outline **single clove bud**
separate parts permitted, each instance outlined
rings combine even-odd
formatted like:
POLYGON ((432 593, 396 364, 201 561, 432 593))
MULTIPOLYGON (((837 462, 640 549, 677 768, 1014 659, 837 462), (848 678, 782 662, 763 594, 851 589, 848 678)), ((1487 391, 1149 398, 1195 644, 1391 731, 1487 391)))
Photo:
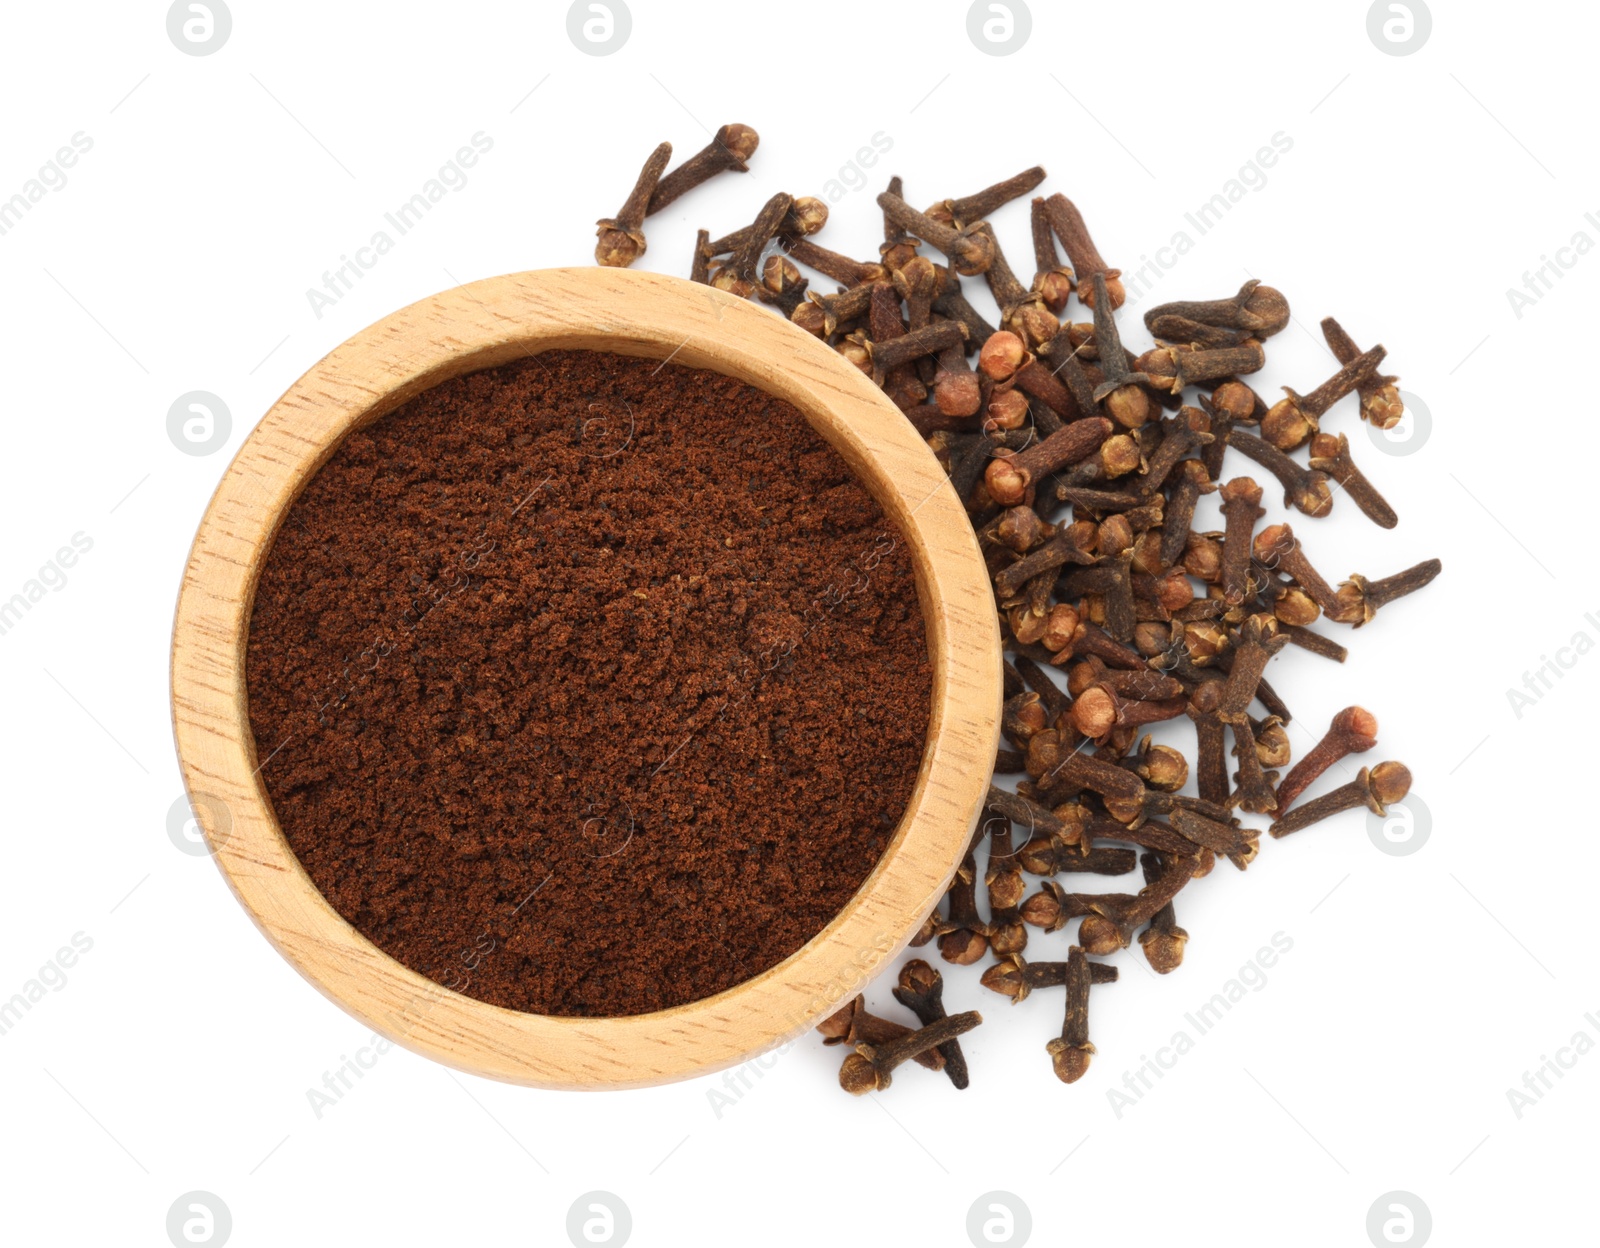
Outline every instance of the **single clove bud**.
POLYGON ((1105 956, 1127 947, 1132 941, 1135 929, 1151 921, 1192 878, 1193 858, 1176 858, 1152 881, 1147 874, 1147 885, 1137 894, 1108 894, 1090 900, 1092 913, 1084 918, 1080 926, 1079 941, 1086 952, 1105 956))
MULTIPOLYGON (((1397 385, 1398 377, 1372 372, 1358 384, 1361 418, 1381 429, 1388 429, 1399 423, 1404 414, 1404 408, 1397 385)), ((1330 349, 1341 364, 1349 364, 1361 355, 1360 349, 1334 318, 1329 317, 1320 322, 1324 337, 1330 349)))
POLYGON ((780 245, 788 256, 797 263, 817 271, 847 287, 886 280, 888 275, 884 266, 877 262, 860 262, 821 246, 804 237, 780 237, 780 245))
POLYGON ((646 242, 642 227, 650 199, 671 156, 671 143, 662 142, 652 153, 643 166, 632 190, 614 218, 604 218, 597 221, 596 263, 610 267, 627 267, 646 251, 646 242))
POLYGON ((1003 205, 1032 191, 1044 180, 1046 173, 1042 166, 1035 166, 969 196, 941 201, 927 210, 930 217, 952 223, 959 228, 982 221, 1003 205))
POLYGON ((886 218, 912 232, 949 257, 957 272, 965 276, 975 276, 984 272, 993 261, 993 237, 971 227, 956 229, 915 210, 898 195, 885 190, 876 199, 886 218))
MULTIPOLYGON (((826 224, 830 212, 825 201, 808 196, 794 198, 778 229, 778 235, 783 239, 799 238, 815 234, 826 224)), ((731 233, 708 243, 706 247, 710 256, 727 255, 739 249, 748 239, 755 226, 751 224, 743 226, 731 233)))
POLYGON ((741 123, 730 123, 720 128, 706 147, 660 178, 649 198, 645 215, 650 216, 661 211, 683 195, 723 171, 748 172, 747 162, 759 144, 759 136, 754 129, 741 123))
MULTIPOLYGON (((1138 777, 1111 763, 1080 751, 1075 751, 1065 756, 1038 780, 1042 788, 1068 784, 1077 785, 1100 794, 1108 814, 1120 822, 1131 822, 1142 814, 1146 791, 1138 777)), ((1128 666, 1144 666, 1142 661, 1128 666)), ((1131 863, 1125 870, 1134 869, 1131 863)))
POLYGON ((1076 421, 1023 452, 991 461, 985 470, 985 480, 990 496, 1002 506, 1013 506, 1022 502, 1029 486, 1038 478, 1094 454, 1112 433, 1112 422, 1101 417, 1091 417, 1076 421))
POLYGON ((1274 524, 1262 529, 1256 536, 1254 544, 1254 558, 1271 569, 1283 569, 1331 618, 1335 617, 1339 607, 1334 591, 1309 562, 1294 535, 1291 527, 1286 524, 1274 524))
MULTIPOLYGON (((1151 415, 1150 399, 1141 386, 1151 381, 1147 375, 1130 367, 1112 314, 1116 303, 1107 295, 1106 274, 1097 271, 1090 278, 1095 296, 1092 306, 1094 315, 1095 339, 1105 380, 1093 390, 1095 403, 1104 402, 1106 409, 1117 422, 1127 428, 1135 428, 1144 424, 1151 415)), ((1083 280, 1080 275, 1080 299, 1083 280)))
POLYGON ((712 285, 741 297, 747 297, 759 282, 756 266, 766 245, 776 235, 793 203, 792 197, 780 191, 766 202, 749 230, 731 256, 713 275, 712 285))
POLYGON ((845 291, 827 295, 808 294, 807 301, 798 305, 790 317, 792 322, 815 337, 830 338, 842 325, 852 321, 869 311, 874 285, 862 285, 845 291))
POLYGON ((1351 706, 1340 711, 1333 718, 1327 733, 1289 772, 1277 786, 1278 810, 1287 812, 1299 796, 1329 767, 1350 754, 1366 752, 1375 746, 1378 728, 1376 719, 1370 712, 1358 706, 1351 706))
POLYGON ((1272 813, 1279 803, 1271 785, 1277 773, 1267 773, 1263 767, 1254 734, 1254 722, 1248 714, 1230 724, 1235 742, 1234 752, 1239 761, 1239 769, 1235 776, 1238 785, 1232 799, 1238 807, 1250 813, 1261 814, 1272 813))
POLYGON ((1427 560, 1392 576, 1373 581, 1357 574, 1341 584, 1336 595, 1336 609, 1328 613, 1330 618, 1359 628, 1372 620, 1382 606, 1424 587, 1437 577, 1443 567, 1439 559, 1427 560))
POLYGON ((1262 488, 1250 477, 1236 477, 1223 484, 1220 489, 1221 509, 1225 522, 1221 571, 1221 585, 1225 603, 1237 605, 1245 601, 1255 524, 1266 512, 1259 506, 1262 496, 1262 488))
POLYGON ((1276 839, 1304 829, 1336 813, 1364 805, 1379 816, 1385 815, 1389 804, 1403 800, 1409 791, 1412 779, 1410 771, 1404 764, 1392 760, 1376 764, 1372 769, 1362 768, 1355 780, 1305 804, 1291 811, 1270 826, 1269 832, 1276 839))
POLYGON ((1036 264, 1032 286, 1050 312, 1059 316, 1065 307, 1074 288, 1074 274, 1060 262, 1043 197, 1035 197, 1031 202, 1030 219, 1036 264))
MULTIPOLYGON (((979 960, 988 948, 989 925, 980 918, 976 905, 976 868, 974 850, 970 847, 948 891, 948 914, 938 925, 939 948, 942 959, 957 965, 969 965, 979 960)), ((984 834, 980 828, 978 838, 984 834)))
POLYGON ((935 355, 952 346, 959 346, 964 340, 966 330, 957 322, 939 321, 925 327, 882 342, 871 343, 869 347, 873 379, 880 384, 890 370, 924 356, 935 355))
POLYGON ((1123 875, 1133 871, 1138 863, 1134 851, 1108 846, 1096 846, 1085 849, 1076 844, 1053 837, 1035 837, 1017 851, 1019 861, 1030 874, 1048 876, 1060 873, 1069 874, 1123 875))
POLYGON ((1398 524, 1397 514, 1351 459, 1347 436, 1343 434, 1333 435, 1319 432, 1312 436, 1310 462, 1312 469, 1323 473, 1344 489, 1364 514, 1381 528, 1392 529, 1398 524))
POLYGON ((846 1057, 839 1075, 841 1087, 855 1096, 887 1089, 891 1084, 892 1073, 899 1065, 923 1052, 949 1042, 970 1031, 983 1022, 981 1016, 976 1010, 948 1017, 897 1039, 878 1044, 858 1043, 854 1053, 846 1057))
MULTIPOLYGON (((1152 915, 1147 927, 1138 935, 1138 941, 1151 968, 1159 974, 1167 974, 1181 966, 1189 934, 1177 924, 1173 903, 1170 899, 1152 915)), ((1140 860, 1148 887, 1155 885, 1165 873, 1181 869, 1169 859, 1164 862, 1158 854, 1143 854, 1140 860)))
POLYGON ((1234 645, 1232 661, 1217 709, 1218 718, 1225 724, 1236 724, 1247 715, 1250 703, 1256 697, 1266 665, 1287 643, 1287 638, 1279 636, 1276 618, 1261 612, 1248 616, 1239 626, 1234 645))
POLYGON ((1327 475, 1314 464, 1308 469, 1265 440, 1244 430, 1232 429, 1229 435, 1229 444, 1274 474, 1285 490, 1285 504, 1292 506, 1309 516, 1318 517, 1326 515, 1331 510, 1332 498, 1327 475))
POLYGON ((1207 301, 1180 301, 1160 305, 1147 311, 1144 318, 1147 327, 1154 335, 1156 323, 1166 317, 1179 317, 1216 327, 1248 330, 1259 338, 1269 337, 1286 327, 1290 319, 1288 302, 1281 293, 1252 279, 1244 284, 1236 295, 1231 298, 1207 301))
POLYGON ((1194 349, 1175 347, 1157 347, 1139 357, 1135 365, 1156 389, 1176 395, 1189 386, 1259 372, 1265 365, 1265 353, 1259 341, 1250 338, 1238 346, 1194 349))
MULTIPOLYGON (((901 968, 897 987, 892 990, 896 999, 914 1014, 924 1026, 931 1025, 948 1017, 942 1001, 943 980, 940 971, 921 959, 913 959, 901 968)), ((933 1049, 944 1059, 944 1070, 951 1082, 959 1091, 969 1086, 969 1072, 958 1040, 953 1039, 933 1049)))
MULTIPOLYGON (((1028 963, 1020 954, 1011 954, 1001 959, 986 969, 980 980, 981 986, 1007 997, 1015 1004, 1025 1000, 1035 989, 1065 986, 1069 963, 1062 961, 1028 963)), ((1090 962, 1091 984, 1116 983, 1119 978, 1118 967, 1104 962, 1090 962)))
POLYGON ((1002 818, 995 821, 991 830, 989 854, 985 872, 985 884, 990 909, 989 944, 992 951, 998 956, 1022 952, 1027 943, 1027 930, 1018 913, 1026 890, 1022 871, 1013 848, 1013 828, 1010 819, 1002 818))
POLYGON ((1335 374, 1304 397, 1288 387, 1284 387, 1286 397, 1272 406, 1261 420, 1261 436, 1281 450, 1288 451, 1303 444, 1319 427, 1320 418, 1341 398, 1357 389, 1361 382, 1370 376, 1387 353, 1380 344, 1342 366, 1335 374))
POLYGON ((1060 1036, 1048 1042, 1047 1047, 1055 1074, 1064 1083, 1074 1083, 1086 1073, 1095 1050, 1089 1040, 1088 1025, 1088 1011, 1091 974, 1088 958, 1082 947, 1074 946, 1069 950, 1065 980, 1066 994, 1065 1018, 1060 1036))
MULTIPOLYGON (((846 1044, 852 1047, 859 1043, 881 1044, 901 1038, 911 1033, 913 1029, 903 1024, 873 1015, 866 1010, 864 996, 858 995, 841 1009, 818 1024, 817 1030, 823 1037, 823 1043, 828 1046, 846 1044)), ((936 1071, 943 1069, 945 1059, 935 1050, 928 1050, 914 1058, 919 1064, 936 1071)))

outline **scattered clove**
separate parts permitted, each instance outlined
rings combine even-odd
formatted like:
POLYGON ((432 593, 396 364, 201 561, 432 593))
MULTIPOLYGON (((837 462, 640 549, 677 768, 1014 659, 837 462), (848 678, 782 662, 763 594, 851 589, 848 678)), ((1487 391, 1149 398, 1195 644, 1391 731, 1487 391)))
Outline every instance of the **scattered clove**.
POLYGON ((856 1096, 890 1087, 892 1072, 903 1062, 929 1050, 953 1041, 982 1023, 981 1015, 974 1010, 948 1017, 898 1038, 880 1043, 861 1042, 856 1044, 854 1053, 847 1056, 841 1068, 839 1078, 841 1087, 856 1096))
POLYGON ((1387 815, 1387 805, 1403 800, 1409 791, 1412 777, 1408 768, 1403 763, 1388 761, 1378 763, 1372 769, 1362 768, 1355 780, 1297 808, 1275 821, 1269 829, 1272 838, 1280 838, 1310 826, 1336 813, 1363 805, 1380 816, 1387 815))
MULTIPOLYGON (((1405 793, 1410 775, 1400 763, 1381 763, 1330 794, 1294 805, 1334 760, 1372 748, 1377 725, 1364 710, 1349 707, 1301 760, 1291 757, 1288 708, 1263 673, 1288 644, 1343 663, 1345 647, 1311 627, 1319 619, 1361 628, 1386 604, 1428 584, 1441 570, 1436 559, 1376 581, 1355 574, 1333 590, 1286 523, 1267 523, 1260 485, 1228 467, 1230 447, 1278 480, 1286 506, 1315 519, 1329 514, 1338 489, 1380 527, 1394 527, 1397 515, 1352 461, 1347 436, 1319 427, 1335 401, 1357 394, 1361 418, 1386 429, 1403 414, 1395 377, 1379 374, 1383 347, 1362 351, 1332 317, 1321 328, 1340 368, 1312 392, 1267 404, 1244 379, 1266 366, 1266 344, 1289 323, 1289 303, 1278 290, 1250 280, 1228 299, 1168 302, 1143 313, 1156 347, 1131 354, 1115 312, 1128 297, 1118 271, 1105 264, 1075 204, 1060 194, 1031 198, 1032 279, 1024 286, 988 217, 1005 203, 1033 193, 1045 176, 1037 166, 968 196, 937 199, 925 214, 910 207, 897 177, 878 198, 884 233, 877 260, 858 261, 814 241, 829 212, 817 197, 773 196, 755 222, 718 240, 698 235, 690 276, 768 305, 875 379, 937 455, 978 536, 1008 657, 997 774, 1016 776, 1016 792, 990 787, 987 825, 971 843, 947 895, 912 938, 959 965, 996 953, 981 982, 1014 1000, 1059 983, 1067 997, 1062 1035, 1049 1045, 1054 1069, 1065 1082, 1082 1077, 1093 1051, 1087 1028, 1088 987, 1116 975, 1089 955, 1139 944, 1152 969, 1165 975, 1180 966, 1188 933, 1177 925, 1172 896, 1223 857, 1244 869, 1259 852, 1260 834, 1238 816, 1271 816, 1271 835, 1283 836, 1354 805, 1379 810, 1405 793), (1027 926, 1050 933, 1081 922, 1067 962, 1025 962, 1027 926), (1063 883, 1142 868, 1140 893, 1068 892, 1063 883), (1182 715, 1194 722, 1194 753, 1153 742, 1144 727, 1182 715), (960 278, 981 276, 998 309, 999 329, 969 299, 960 278), (1195 529, 1200 499, 1221 489, 1222 532, 1195 529), (987 921, 977 908, 978 846, 986 840, 987 921), (1075 292, 1093 324, 1060 320, 1075 292), (836 293, 811 289, 802 268, 842 284, 836 293), (1046 877, 1036 893, 1024 895, 1028 874, 1046 877), (1287 453, 1309 442, 1310 464, 1287 453), (1199 797, 1182 793, 1192 768, 1199 797)), ((906 1056, 967 1082, 956 1036, 977 1017, 943 1018, 941 975, 920 959, 905 966, 895 995, 926 1025, 921 1033, 870 1015, 859 998, 821 1026, 827 1042, 852 1045, 840 1081, 854 1092, 883 1087, 906 1056)), ((726 126, 709 146, 667 174, 670 147, 656 150, 617 217, 600 222, 597 260, 626 265, 644 252, 643 219, 722 170, 743 170, 757 139, 747 126, 726 126)))
MULTIPOLYGON (((913 959, 901 968, 898 985, 893 991, 895 998, 915 1015, 924 1027, 939 1022, 947 1017, 942 1000, 943 978, 938 970, 922 959, 913 959)), ((945 1074, 959 1091, 969 1085, 968 1068, 958 1040, 952 1039, 931 1050, 943 1058, 945 1074)))
POLYGON ((610 267, 627 267, 646 251, 646 242, 642 227, 649 203, 672 153, 671 143, 663 142, 652 153, 643 166, 632 190, 614 218, 602 218, 597 223, 596 263, 610 267))

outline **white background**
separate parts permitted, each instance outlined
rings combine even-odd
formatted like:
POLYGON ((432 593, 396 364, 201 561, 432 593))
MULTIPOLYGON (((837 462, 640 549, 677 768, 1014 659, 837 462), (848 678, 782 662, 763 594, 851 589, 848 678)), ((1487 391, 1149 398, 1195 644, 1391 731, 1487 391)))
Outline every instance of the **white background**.
MULTIPOLYGON (((1591 906, 1600 853, 1587 792, 1598 658, 1584 656, 1520 715, 1506 693, 1579 632, 1600 641, 1593 582, 1591 356, 1600 261, 1589 252, 1519 316, 1506 293, 1581 231, 1600 243, 1592 128, 1594 14, 1571 5, 1434 4, 1431 38, 1412 56, 1387 56, 1368 38, 1365 3, 1035 5, 1031 38, 1012 56, 984 55, 966 35, 966 5, 635 3, 627 46, 602 58, 575 49, 560 4, 371 5, 234 2, 231 39, 209 57, 176 51, 159 3, 8 6, 0 87, 0 198, 11 196, 80 130, 94 146, 0 242, 5 411, 0 599, 20 590, 76 531, 94 546, 0 643, 6 814, 0 888, 0 999, 20 989, 78 931, 94 946, 0 1041, 0 1168, 8 1242, 165 1245, 168 1206, 196 1188, 226 1202, 236 1244, 565 1243, 568 1206, 595 1188, 627 1203, 634 1243, 807 1244, 870 1235, 963 1245, 972 1202, 995 1189, 1028 1206, 1035 1241, 1365 1244, 1368 1207, 1395 1189, 1428 1207, 1439 1244, 1582 1238, 1600 1060, 1588 1053, 1518 1117, 1506 1093, 1580 1031, 1600 1042, 1591 906), (375 318, 458 281, 591 260, 594 218, 614 212, 645 153, 666 137, 686 156, 733 119, 761 131, 752 172, 701 189, 649 224, 645 267, 684 274, 696 227, 735 228, 772 193, 842 187, 822 243, 866 257, 880 237, 873 195, 897 172, 916 203, 973 190, 1037 161, 1083 209, 1105 256, 1130 271, 1183 229, 1195 244, 1143 301, 1224 295, 1253 273, 1284 289, 1296 310, 1257 385, 1309 389, 1333 367, 1314 327, 1334 313, 1432 413, 1432 432, 1412 455, 1379 452, 1347 402, 1328 417, 1403 518, 1385 534, 1345 505, 1296 527, 1325 573, 1381 575, 1438 554, 1441 580, 1354 635, 1344 669, 1292 649, 1271 668, 1302 752, 1340 706, 1359 700, 1381 719, 1379 751, 1412 766, 1433 833, 1408 857, 1379 852, 1358 812, 1263 850, 1246 874, 1224 865, 1178 900, 1191 940, 1182 970, 1160 981, 1125 953, 1120 984, 1094 991, 1092 1072, 1072 1088, 1054 1081, 1043 1045, 1059 1029, 1059 993, 1011 1006, 947 967, 950 1008, 982 1008, 989 1022, 967 1040, 971 1090, 908 1066, 887 1093, 854 1101, 835 1086, 840 1051, 805 1037, 717 1112, 721 1078, 604 1096, 531 1091, 474 1079, 394 1049, 319 1120, 306 1094, 370 1035, 300 979, 257 933, 207 858, 180 853, 165 828, 180 787, 166 706, 170 613, 193 531, 224 465, 277 394, 326 351, 375 318), (456 190, 319 320, 305 295, 478 130, 494 145, 456 190), (1107 1096, 1279 932, 1294 944, 1247 997, 1120 1117, 1107 1096), (228 444, 210 457, 180 454, 165 432, 168 405, 190 389, 216 392, 234 415, 228 444), (1281 131, 1293 148, 1202 238, 1186 220, 1281 131), (879 132, 893 148, 850 192, 851 163, 879 132)), ((1031 273, 1024 202, 993 218, 1018 270, 1031 273)), ((1033 935, 1031 957, 1064 957, 1066 935, 1033 935)), ((884 977, 868 999, 899 1017, 884 977)))

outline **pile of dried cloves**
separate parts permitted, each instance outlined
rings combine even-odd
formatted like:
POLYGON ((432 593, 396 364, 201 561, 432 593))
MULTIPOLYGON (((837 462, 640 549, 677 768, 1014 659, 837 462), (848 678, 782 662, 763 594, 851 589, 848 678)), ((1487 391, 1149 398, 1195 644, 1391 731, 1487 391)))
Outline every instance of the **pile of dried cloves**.
MULTIPOLYGON (((1336 663, 1347 653, 1316 621, 1361 627, 1388 603, 1428 584, 1441 570, 1435 559, 1378 580, 1354 574, 1335 588, 1310 561, 1289 523, 1262 524, 1264 487, 1250 475, 1225 475, 1230 446, 1278 482, 1287 508, 1313 518, 1329 515, 1340 495, 1385 529, 1397 515, 1353 462, 1347 435, 1321 429, 1334 405, 1353 395, 1361 420, 1389 429, 1404 415, 1396 378, 1379 372, 1385 348, 1361 349, 1331 316, 1320 326, 1339 369, 1315 387, 1268 404, 1245 379, 1265 367, 1265 342, 1290 322, 1285 296, 1253 280, 1231 297, 1154 306, 1142 319, 1158 346, 1130 359, 1114 315, 1126 298, 1119 271, 1103 261, 1076 206, 1062 194, 1032 198, 1033 280, 1023 286, 985 218, 1045 180, 1039 166, 975 193, 914 210, 896 177, 879 197, 885 236, 877 260, 857 261, 813 242, 829 215, 820 198, 773 195, 750 224, 716 239, 700 231, 691 265, 692 279, 767 304, 869 374, 933 448, 970 517, 993 578, 1007 659, 999 775, 1021 775, 1014 793, 991 785, 982 822, 942 905, 912 941, 961 966, 995 955, 980 982, 1017 1003, 1043 987, 1065 989, 1064 1026, 1047 1047, 1057 1078, 1073 1083, 1089 1068, 1089 987, 1117 979, 1116 967, 1095 960, 1137 943, 1154 971, 1165 974, 1181 965, 1188 935, 1176 920, 1176 896, 1223 858, 1242 871, 1257 855, 1260 835, 1237 812, 1270 817, 1269 833, 1280 838, 1351 807, 1381 812, 1408 793, 1411 773, 1398 761, 1362 767, 1353 781, 1301 803, 1301 796, 1338 760, 1376 746, 1377 720, 1361 706, 1340 711, 1319 743, 1290 767, 1289 708, 1263 675, 1268 661, 1290 644, 1336 663), (1052 932, 1077 921, 1077 941, 1064 962, 1025 961, 1029 926, 1052 932), (1143 888, 1111 893, 1071 891, 1062 880, 1138 872, 1143 888), (1150 725, 1187 718, 1194 726, 1193 760, 1145 732, 1150 725), (996 328, 965 297, 962 281, 983 280, 1000 311, 996 328), (1223 531, 1197 531, 1192 524, 1200 496, 1218 494, 1223 531), (987 841, 987 920, 979 910, 977 852, 987 841), (1074 297, 1090 320, 1063 320, 1074 297), (802 268, 840 285, 824 294, 802 268), (1024 875, 1045 877, 1039 891, 1027 896, 1024 875), (1197 796, 1183 795, 1193 769, 1197 796)), ((921 959, 903 966, 894 995, 921 1023, 920 1029, 869 1014, 859 996, 820 1026, 826 1042, 849 1046, 839 1082, 854 1093, 884 1088, 904 1060, 944 1071, 959 1089, 969 1080, 958 1037, 981 1021, 974 1012, 945 1016, 940 972, 921 959)), ((599 222, 598 262, 627 265, 645 250, 644 217, 722 170, 743 170, 759 138, 737 123, 669 174, 670 144, 656 149, 619 215, 599 222)))

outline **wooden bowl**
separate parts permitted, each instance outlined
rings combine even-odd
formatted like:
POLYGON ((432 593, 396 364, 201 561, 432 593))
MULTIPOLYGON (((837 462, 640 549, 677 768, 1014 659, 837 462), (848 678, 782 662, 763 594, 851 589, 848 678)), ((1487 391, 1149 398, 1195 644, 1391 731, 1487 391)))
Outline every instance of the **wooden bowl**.
POLYGON ((174 734, 186 785, 215 859, 245 909, 285 958, 329 998, 379 1032, 420 1053, 479 1075, 547 1087, 628 1087, 668 1082, 738 1064, 811 1028, 859 990, 906 943, 943 894, 969 843, 990 776, 997 742, 1002 683, 997 619, 988 577, 969 521, 938 463, 908 422, 867 378, 824 344, 756 305, 680 279, 628 270, 588 268, 523 273, 474 282, 412 304, 354 335, 297 380, 251 433, 223 477, 197 532, 177 604, 172 655, 174 734), (276 821, 263 783, 247 712, 245 656, 253 593, 276 529, 303 487, 349 433, 446 379, 555 348, 591 349, 662 359, 731 375, 791 403, 847 461, 910 546, 934 672, 930 727, 914 793, 881 861, 843 910, 805 946, 778 965, 716 996, 659 1012, 621 1018, 557 1018, 517 1012, 452 992, 387 956, 332 909, 298 862, 276 821))

